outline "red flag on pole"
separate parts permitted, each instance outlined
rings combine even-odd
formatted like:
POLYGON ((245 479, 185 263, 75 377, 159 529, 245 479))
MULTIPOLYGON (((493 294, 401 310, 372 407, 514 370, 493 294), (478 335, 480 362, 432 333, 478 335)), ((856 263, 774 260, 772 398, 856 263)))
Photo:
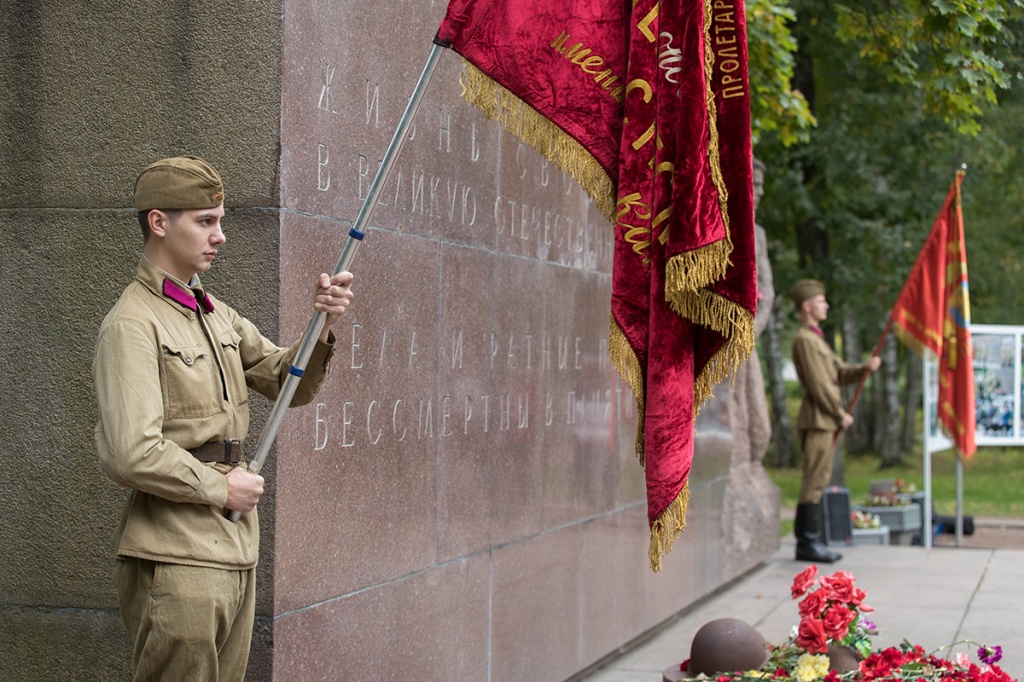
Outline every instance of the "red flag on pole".
POLYGON ((925 349, 930 350, 939 360, 939 393, 938 416, 945 430, 964 457, 969 458, 975 451, 975 409, 973 359, 969 329, 970 319, 967 266, 960 189, 964 172, 958 171, 931 232, 893 310, 892 316, 899 338, 923 355, 925 349))
POLYGON ((460 53, 467 62, 462 78, 466 98, 580 182, 614 226, 615 238, 611 310, 611 358, 636 397, 640 418, 636 448, 647 479, 651 566, 656 572, 684 526, 696 410, 711 396, 712 387, 748 358, 753 346, 753 315, 756 307, 749 94, 744 6, 742 0, 451 0, 437 39, 460 53))

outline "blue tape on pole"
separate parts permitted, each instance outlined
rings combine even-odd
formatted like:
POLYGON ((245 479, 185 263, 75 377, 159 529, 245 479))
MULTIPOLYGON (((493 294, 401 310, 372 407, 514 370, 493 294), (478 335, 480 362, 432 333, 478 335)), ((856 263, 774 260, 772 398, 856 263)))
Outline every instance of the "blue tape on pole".
POLYGON ((353 238, 361 241, 365 237, 365 233, 359 231, 354 228, 351 228, 349 234, 349 236, 353 238))
POLYGON ((297 367, 291 364, 289 368, 289 373, 297 377, 301 378, 304 374, 304 370, 297 367))

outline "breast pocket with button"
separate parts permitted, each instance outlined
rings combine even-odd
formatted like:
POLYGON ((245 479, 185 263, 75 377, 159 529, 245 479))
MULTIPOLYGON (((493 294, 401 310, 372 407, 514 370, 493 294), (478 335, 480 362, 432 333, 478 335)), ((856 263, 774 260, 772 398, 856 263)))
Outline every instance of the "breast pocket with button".
POLYGON ((824 344, 819 344, 816 350, 820 358, 821 367, 827 368, 828 378, 831 384, 838 384, 838 369, 836 365, 835 355, 831 348, 824 344))
POLYGON ((193 345, 179 345, 161 342, 161 363, 163 397, 165 416, 169 419, 195 418, 210 416, 220 409, 221 386, 214 362, 207 348, 193 345))

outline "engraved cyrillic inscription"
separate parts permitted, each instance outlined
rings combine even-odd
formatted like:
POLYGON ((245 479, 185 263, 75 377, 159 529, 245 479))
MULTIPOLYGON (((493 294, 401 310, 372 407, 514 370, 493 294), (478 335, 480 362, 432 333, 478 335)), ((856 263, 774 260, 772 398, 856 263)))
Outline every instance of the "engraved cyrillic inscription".
POLYGON ((410 439, 421 441, 469 438, 542 428, 553 429, 594 425, 634 415, 633 402, 606 358, 609 346, 608 337, 589 337, 570 330, 537 333, 529 329, 498 328, 478 334, 456 325, 438 333, 403 326, 396 330, 370 327, 355 321, 339 343, 339 355, 347 358, 352 374, 341 373, 346 392, 353 390, 347 382, 368 379, 371 392, 379 386, 397 387, 401 395, 346 396, 332 407, 328 401, 317 403, 311 418, 313 451, 359 447, 389 447, 410 439), (420 371, 430 370, 434 361, 449 385, 431 388, 432 381, 420 382, 420 371), (596 386, 578 383, 597 373, 609 375, 596 386))
POLYGON ((326 446, 328 438, 325 414, 327 405, 324 403, 316 403, 314 439, 314 451, 322 451, 326 446))
POLYGON ((481 149, 477 131, 476 121, 472 121, 471 124, 470 147, 470 161, 475 162, 479 161, 481 149))
POLYGON ((362 358, 360 354, 361 346, 359 339, 359 333, 363 326, 359 324, 352 324, 352 335, 350 368, 355 369, 361 369, 363 366, 362 358))
POLYGON ((451 112, 443 109, 439 113, 439 127, 438 150, 448 152, 452 152, 451 143, 451 112))
POLYGON ((330 169, 328 168, 329 158, 329 154, 327 146, 322 143, 318 145, 318 160, 317 164, 318 190, 326 192, 330 189, 331 179, 330 169))
POLYGON ((322 109, 334 113, 338 112, 331 107, 330 96, 330 91, 336 67, 329 63, 321 60, 323 71, 323 77, 317 109, 322 109))
POLYGON ((380 128, 380 83, 371 83, 368 79, 365 81, 366 97, 366 116, 365 121, 366 125, 371 125, 371 121, 374 128, 380 128))

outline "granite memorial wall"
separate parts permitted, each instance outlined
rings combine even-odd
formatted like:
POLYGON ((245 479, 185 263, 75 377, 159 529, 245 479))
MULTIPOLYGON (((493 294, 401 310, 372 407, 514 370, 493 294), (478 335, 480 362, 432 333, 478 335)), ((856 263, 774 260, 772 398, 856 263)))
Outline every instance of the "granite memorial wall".
MULTIPOLYGON (((444 56, 354 261, 356 301, 336 327, 337 347, 330 378, 315 403, 288 413, 267 468, 256 628, 250 680, 562 680, 589 666, 753 566, 778 545, 778 492, 736 450, 729 384, 722 385, 700 415, 687 529, 658 575, 649 572, 643 475, 634 455, 635 402, 607 359, 612 230, 578 186, 459 98, 460 57, 444 56)), ((3 142, 0 260, 14 285, 1 295, 9 315, 0 338, 8 370, 19 354, 39 369, 28 380, 7 378, 2 445, 5 524, 0 635, 13 645, 0 654, 0 679, 91 679, 124 676, 130 654, 110 584, 110 538, 125 493, 104 478, 95 461, 89 364, 98 323, 131 275, 141 245, 130 204, 134 174, 157 157, 187 152, 202 156, 220 169, 227 185, 227 245, 205 284, 285 344, 301 334, 310 316, 310 284, 316 272, 331 271, 429 52, 445 3, 222 2, 166 8, 113 0, 89 8, 75 3, 17 4, 0 53, 14 98, 2 105, 14 130, 3 142), (42 341, 26 349, 21 339, 34 336, 42 341)), ((270 403, 254 396, 253 445, 270 403)))

